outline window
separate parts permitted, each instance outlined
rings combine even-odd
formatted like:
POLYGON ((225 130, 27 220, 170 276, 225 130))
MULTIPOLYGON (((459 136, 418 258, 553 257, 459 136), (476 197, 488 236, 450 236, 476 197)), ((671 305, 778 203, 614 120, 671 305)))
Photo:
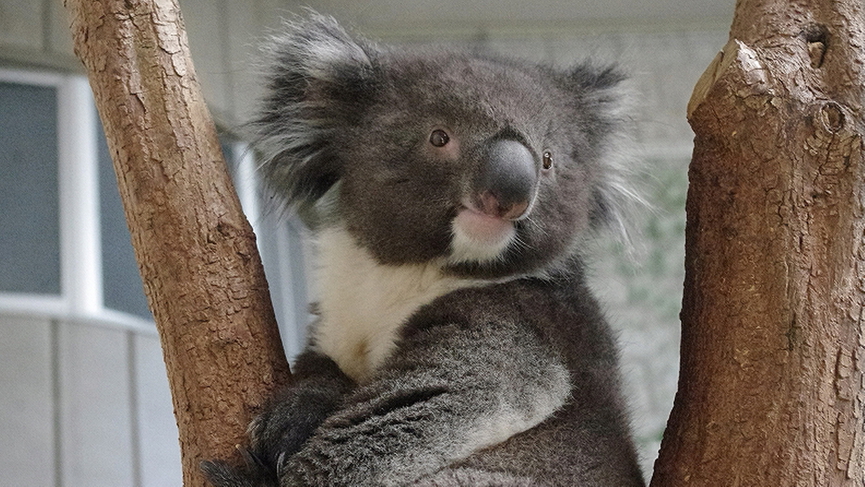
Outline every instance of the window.
POLYGON ((57 88, 49 85, 20 84, 0 80, 0 167, 4 170, 0 181, 0 270, 0 291, 49 295, 59 295, 61 291, 59 253, 59 207, 57 161, 57 88))
MULTIPOLYGON (((86 80, 80 76, 46 75, 0 69, 0 166, 4 170, 0 188, 0 311, 15 310, 64 318, 89 319, 153 330, 152 322, 137 267, 108 149, 86 80)), ((307 307, 306 265, 302 224, 294 220, 285 221, 280 212, 271 212, 262 204, 255 171, 254 155, 245 143, 229 136, 222 136, 223 147, 245 211, 255 228, 286 350, 290 359, 302 349, 308 316, 307 307)))

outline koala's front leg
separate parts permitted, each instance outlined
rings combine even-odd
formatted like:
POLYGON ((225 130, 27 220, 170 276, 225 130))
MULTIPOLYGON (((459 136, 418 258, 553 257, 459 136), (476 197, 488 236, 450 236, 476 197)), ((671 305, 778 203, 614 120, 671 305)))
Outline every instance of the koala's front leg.
POLYGON ((320 424, 341 405, 344 398, 354 386, 354 382, 344 374, 332 360, 314 351, 308 350, 300 355, 294 364, 291 384, 271 399, 261 414, 254 419, 249 428, 251 448, 245 453, 247 465, 240 467, 231 466, 221 461, 203 462, 202 469, 212 484, 217 487, 262 487, 277 486, 277 470, 280 463, 299 450, 320 424))
POLYGON ((269 403, 262 414, 255 418, 249 427, 250 440, 252 453, 261 461, 270 466, 276 466, 278 461, 297 452, 322 422, 340 406, 345 396, 354 386, 353 381, 344 374, 332 360, 314 351, 306 350, 296 360, 293 369, 293 382, 274 397, 269 403))
POLYGON ((565 403, 570 393, 570 377, 559 356, 530 329, 513 323, 487 323, 472 326, 455 324, 434 326, 405 338, 395 353, 378 372, 373 380, 347 397, 343 407, 328 418, 296 454, 288 458, 280 470, 280 486, 378 487, 407 485, 467 457, 478 450, 501 442, 513 435, 537 425, 565 403))

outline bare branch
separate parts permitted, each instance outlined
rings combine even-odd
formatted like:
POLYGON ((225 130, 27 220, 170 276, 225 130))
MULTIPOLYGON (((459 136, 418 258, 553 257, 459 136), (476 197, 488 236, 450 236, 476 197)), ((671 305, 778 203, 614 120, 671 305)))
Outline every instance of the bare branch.
POLYGON ((178 4, 171 0, 66 0, 77 54, 85 64, 108 141, 145 288, 160 333, 172 391, 183 456, 184 486, 205 485, 197 466, 202 458, 231 457, 236 444, 241 442, 253 408, 274 388, 287 382, 289 375, 252 230, 242 213, 224 163, 213 122, 208 113, 193 69, 178 4))
POLYGON ((696 135, 687 206, 686 279, 682 318, 682 357, 679 389, 655 471, 652 486, 786 485, 809 486, 859 486, 865 484, 865 388, 865 322, 862 312, 865 301, 865 161, 862 150, 865 23, 860 0, 789 1, 785 0, 740 0, 738 4, 729 42, 697 85, 689 107, 689 118, 696 135))

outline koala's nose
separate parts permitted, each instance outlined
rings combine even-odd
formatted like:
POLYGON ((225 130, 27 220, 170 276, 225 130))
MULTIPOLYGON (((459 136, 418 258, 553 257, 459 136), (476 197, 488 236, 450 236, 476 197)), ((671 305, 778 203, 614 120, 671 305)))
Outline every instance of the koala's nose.
POLYGON ((489 147, 475 187, 478 209, 488 215, 511 220, 517 219, 524 215, 530 204, 538 179, 536 164, 533 155, 526 146, 516 140, 500 139, 491 143, 489 147))

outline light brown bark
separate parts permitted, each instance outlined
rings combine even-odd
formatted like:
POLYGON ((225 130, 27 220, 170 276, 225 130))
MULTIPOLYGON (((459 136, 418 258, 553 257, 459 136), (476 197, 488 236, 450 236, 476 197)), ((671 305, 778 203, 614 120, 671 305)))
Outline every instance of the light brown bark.
POLYGON ((689 119, 696 135, 687 206, 686 275, 682 317, 682 353, 679 389, 651 486, 862 486, 865 482, 865 397, 863 370, 865 363, 865 161, 863 157, 863 98, 865 82, 865 23, 862 0, 738 0, 729 43, 697 84, 689 109, 689 119))
POLYGON ((244 432, 253 410, 272 389, 288 381, 289 375, 252 230, 242 213, 224 163, 213 122, 207 110, 192 65, 178 5, 175 0, 66 0, 77 54, 85 64, 111 152, 140 270, 162 343, 180 436, 185 487, 206 485, 197 468, 200 459, 232 457, 235 445, 243 442, 244 432))

